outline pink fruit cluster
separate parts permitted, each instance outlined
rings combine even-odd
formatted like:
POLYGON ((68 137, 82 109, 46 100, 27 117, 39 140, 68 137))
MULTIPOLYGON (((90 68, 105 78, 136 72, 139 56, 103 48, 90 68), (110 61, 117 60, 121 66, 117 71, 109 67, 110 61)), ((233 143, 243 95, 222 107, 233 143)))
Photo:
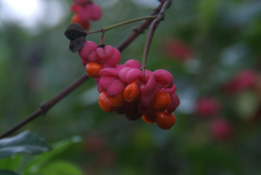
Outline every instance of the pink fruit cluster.
POLYGON ((80 24, 83 28, 84 30, 88 30, 90 27, 90 20, 95 21, 100 19, 102 15, 102 11, 100 7, 96 4, 90 1, 86 0, 74 0, 74 2, 71 6, 71 10, 76 14, 72 17, 72 22, 74 22, 80 24))
POLYGON ((148 70, 142 71, 141 68, 141 64, 137 61, 132 59, 125 62, 125 64, 118 64, 121 58, 120 52, 115 48, 111 46, 97 46, 93 41, 86 41, 83 47, 78 53, 82 60, 82 64, 86 67, 87 73, 96 79, 98 90, 100 94, 99 97, 99 104, 102 109, 107 112, 112 112, 114 111, 120 114, 124 114, 130 120, 136 120, 141 118, 148 123, 157 123, 158 126, 163 129, 169 129, 175 124, 176 119, 173 113, 180 103, 179 99, 175 92, 176 91, 176 87, 173 82, 173 76, 168 71, 161 69, 153 72, 148 70))
POLYGON ((224 85, 225 89, 226 92, 230 94, 234 94, 246 89, 252 88, 256 85, 258 81, 258 77, 257 73, 256 73, 252 70, 243 70, 240 72, 232 79, 224 85))
POLYGON ((224 141, 230 139, 233 134, 233 129, 232 125, 227 119, 223 118, 219 118, 215 119, 211 122, 210 127, 210 133, 214 139, 221 141, 224 141))
POLYGON ((203 119, 210 119, 209 132, 213 139, 219 141, 225 141, 232 137, 233 132, 233 128, 231 122, 225 118, 223 117, 221 117, 221 106, 220 102, 216 99, 212 97, 202 97, 198 99, 195 106, 195 113, 200 117, 203 119))

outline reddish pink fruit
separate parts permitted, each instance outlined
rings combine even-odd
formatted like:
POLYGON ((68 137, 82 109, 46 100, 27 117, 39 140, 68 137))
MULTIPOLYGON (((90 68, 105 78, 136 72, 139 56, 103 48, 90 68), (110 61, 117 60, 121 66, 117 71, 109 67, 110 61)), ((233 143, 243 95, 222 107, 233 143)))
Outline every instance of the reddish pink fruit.
POLYGON ((127 67, 135 68, 140 69, 141 67, 141 65, 137 60, 131 59, 127 61, 126 61, 124 65, 127 67))
POLYGON ((162 69, 152 72, 148 70, 144 71, 140 70, 141 64, 135 60, 130 60, 122 65, 118 65, 120 58, 120 52, 115 48, 111 46, 99 47, 93 42, 87 41, 79 52, 83 64, 100 65, 101 69, 96 69, 89 71, 90 73, 94 72, 95 74, 98 90, 100 92, 99 99, 99 104, 102 110, 109 112, 115 111, 120 114, 125 114, 126 118, 130 120, 136 120, 142 117, 146 121, 151 122, 156 120, 156 112, 161 112, 162 115, 158 115, 157 125, 164 129, 168 129, 174 125, 175 121, 175 117, 172 113, 180 103, 178 96, 175 94, 176 90, 176 87, 173 83, 173 76, 167 71, 162 69), (151 117, 153 113, 154 118, 151 117))
POLYGON ((171 102, 170 106, 167 110, 167 112, 171 113, 175 111, 176 109, 180 104, 180 100, 176 93, 173 93, 171 97, 171 102))
POLYGON ((96 4, 92 2, 89 2, 85 0, 74 0, 74 2, 71 6, 71 10, 75 13, 73 20, 73 22, 76 22, 82 25, 82 27, 83 25, 85 30, 88 30, 90 26, 90 20, 94 20, 95 21, 100 19, 102 15, 102 11, 100 7, 96 4), (77 20, 76 18, 77 16, 77 20))
POLYGON ((232 94, 233 94, 237 93, 246 89, 252 88, 256 85, 258 81, 258 77, 256 73, 254 71, 250 70, 243 70, 234 78, 228 82, 224 85, 225 89, 226 92, 232 94))
POLYGON ((167 88, 171 88, 173 85, 173 77, 171 73, 163 69, 158 69, 160 70, 157 70, 152 73, 156 81, 157 86, 163 88, 161 87, 167 88))
POLYGON ((203 98, 199 99, 196 103, 196 114, 202 117, 206 118, 211 117, 218 114, 220 110, 220 106, 219 102, 215 99, 208 97, 203 98))
POLYGON ((81 5, 77 4, 72 4, 71 7, 71 11, 75 12, 76 13, 80 11, 82 7, 81 5))
POLYGON ((191 57, 192 55, 192 50, 184 41, 173 39, 166 41, 165 49, 164 49, 166 54, 170 57, 177 60, 182 61, 187 59, 191 57))
POLYGON ((100 7, 96 4, 94 3, 90 3, 92 4, 88 5, 88 11, 90 14, 90 20, 94 20, 95 21, 100 19, 102 15, 102 11, 100 7))
POLYGON ((170 113, 163 112, 159 112, 158 114, 157 112, 156 122, 157 120, 157 125, 162 129, 167 130, 171 128, 176 122, 176 118, 174 114, 170 113))
POLYGON ((88 41, 84 43, 84 45, 78 53, 82 60, 82 64, 85 66, 86 66, 88 62, 95 62, 90 60, 89 59, 89 54, 94 51, 95 51, 98 46, 97 45, 97 44, 91 41, 88 41))
POLYGON ((116 67, 116 66, 119 62, 121 58, 121 56, 119 50, 113 47, 108 45, 104 47, 98 47, 97 44, 91 41, 86 41, 88 42, 85 42, 83 47, 82 48, 78 53, 82 60, 82 63, 85 67, 88 62, 94 62, 100 64, 105 68, 110 67, 116 67))
POLYGON ((211 124, 210 125, 210 132, 213 138, 219 140, 226 140, 230 138, 231 138, 233 131, 231 123, 227 120, 223 118, 221 118, 213 120, 211 124))
POLYGON ((253 87, 257 82, 258 80, 257 74, 254 71, 250 70, 242 70, 244 71, 240 72, 236 78, 236 80, 238 83, 239 89, 244 89, 253 87))

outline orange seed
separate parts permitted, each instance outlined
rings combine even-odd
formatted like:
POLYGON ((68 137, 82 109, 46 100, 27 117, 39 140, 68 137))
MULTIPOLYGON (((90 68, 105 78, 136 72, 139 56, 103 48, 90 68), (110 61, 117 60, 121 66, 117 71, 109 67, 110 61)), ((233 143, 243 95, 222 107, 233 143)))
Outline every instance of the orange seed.
POLYGON ((120 94, 116 95, 118 96, 110 97, 110 101, 113 107, 119 107, 123 106, 125 102, 123 96, 123 95, 121 92, 120 94))
POLYGON ((161 129, 165 129, 166 130, 171 128, 176 122, 176 118, 174 114, 165 112, 160 112, 158 113, 157 114, 157 119, 156 117, 157 124, 161 129))
POLYGON ((154 100, 153 101, 152 108, 155 110, 161 112, 159 111, 163 111, 167 109, 168 109, 171 104, 171 97, 169 93, 165 92, 158 92, 155 96, 154 100))
POLYGON ((150 115, 144 114, 143 113, 142 118, 146 123, 151 124, 156 123, 156 115, 150 115))
POLYGON ((115 107, 113 107, 110 100, 110 96, 104 91, 100 93, 98 101, 99 105, 101 109, 107 112, 113 112, 115 109, 115 107))
POLYGON ((139 94, 139 89, 136 83, 137 82, 133 82, 131 83, 125 87, 123 94, 124 100, 128 102, 131 102, 138 98, 139 94))
POLYGON ((87 64, 86 67, 86 71, 89 77, 91 77, 95 78, 99 77, 99 72, 102 68, 102 65, 99 64, 94 62, 91 62, 87 64))

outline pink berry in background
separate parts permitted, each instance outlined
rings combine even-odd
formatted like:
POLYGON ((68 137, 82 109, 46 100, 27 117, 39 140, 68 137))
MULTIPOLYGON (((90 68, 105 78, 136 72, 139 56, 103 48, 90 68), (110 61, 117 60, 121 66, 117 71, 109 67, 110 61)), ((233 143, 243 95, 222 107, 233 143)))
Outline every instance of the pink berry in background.
POLYGON ((237 83, 238 88, 242 90, 243 89, 245 89, 253 87, 257 82, 258 78, 255 72, 251 70, 244 70, 240 72, 237 76, 235 80, 237 83))
POLYGON ((231 138, 233 131, 231 123, 227 120, 223 118, 218 118, 220 119, 216 119, 211 122, 210 127, 210 133, 213 138, 217 140, 226 140, 230 138, 231 138))
POLYGON ((205 97, 200 99, 196 102, 195 110, 196 114, 200 116, 200 117, 207 118, 211 117, 218 114, 220 110, 220 103, 215 99, 209 97, 205 97))
POLYGON ((97 5, 93 3, 84 3, 86 4, 81 4, 81 6, 82 8, 77 11, 78 15, 79 15, 82 22, 92 20, 96 20, 100 19, 100 18, 102 14, 101 8, 97 5))
POLYGON ((75 12, 76 13, 80 11, 82 7, 81 5, 77 4, 72 4, 71 7, 71 11, 75 12))
POLYGON ((258 80, 258 75, 252 70, 243 70, 237 74, 236 77, 235 77, 225 84, 224 87, 225 91, 230 94, 235 94, 241 91, 252 88, 257 84, 258 80))
POLYGON ((164 50, 166 54, 167 55, 172 58, 181 61, 183 61, 191 57, 192 55, 192 51, 188 44, 187 45, 184 41, 175 39, 171 39, 167 41, 166 40, 166 44, 164 50))
POLYGON ((93 3, 92 3, 88 5, 88 10, 90 14, 90 19, 95 21, 100 19, 102 15, 102 11, 100 7, 97 5, 93 3))
POLYGON ((237 83, 233 80, 231 80, 227 82, 223 85, 222 89, 223 88, 226 93, 230 94, 234 94, 238 92, 238 88, 237 83))
POLYGON ((74 2, 71 6, 71 11, 75 13, 71 21, 79 24, 82 26, 84 30, 88 30, 90 27, 90 21, 96 21, 100 19, 102 15, 102 9, 96 4, 90 1, 84 0, 74 0, 74 2))

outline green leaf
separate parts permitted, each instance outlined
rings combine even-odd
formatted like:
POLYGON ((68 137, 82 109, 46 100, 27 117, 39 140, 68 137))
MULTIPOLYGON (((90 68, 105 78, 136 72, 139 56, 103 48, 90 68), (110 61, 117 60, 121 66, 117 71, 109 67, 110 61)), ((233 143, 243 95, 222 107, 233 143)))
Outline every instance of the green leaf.
POLYGON ((39 175, 71 175, 81 175, 83 174, 79 168, 73 164, 69 162, 63 161, 55 161, 57 162, 53 162, 42 169, 39 175))
POLYGON ((35 173, 38 175, 37 173, 42 172, 42 169, 50 164, 51 164, 51 162, 61 154, 67 151, 68 151, 68 149, 76 143, 80 142, 82 140, 78 137, 76 136, 71 139, 64 140, 59 142, 54 145, 52 150, 47 153, 41 155, 37 157, 27 165, 27 167, 23 169, 23 174, 31 174, 35 173))
POLYGON ((17 153, 22 153, 33 154, 40 154, 44 152, 49 151, 51 148, 44 140, 31 133, 27 131, 23 132, 18 135, 13 137, 2 139, 0 141, 0 158, 4 158, 9 157, 17 153))
POLYGON ((0 170, 0 175, 20 175, 12 171, 6 170, 0 170))
POLYGON ((22 161, 22 159, 21 155, 16 155, 9 158, 6 158, 0 159, 0 169, 13 170, 13 171, 17 170, 22 161))

